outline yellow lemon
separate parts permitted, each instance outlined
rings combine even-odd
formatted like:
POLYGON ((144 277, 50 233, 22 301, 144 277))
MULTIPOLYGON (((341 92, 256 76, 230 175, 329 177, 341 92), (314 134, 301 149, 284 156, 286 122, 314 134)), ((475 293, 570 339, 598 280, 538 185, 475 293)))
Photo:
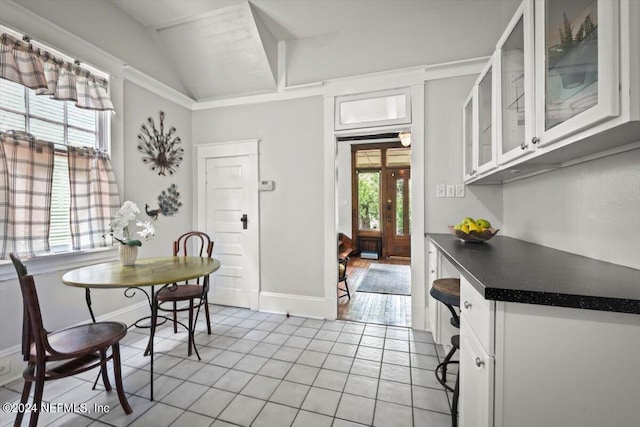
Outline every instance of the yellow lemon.
POLYGON ((481 230, 481 228, 474 222, 469 222, 468 225, 469 231, 475 231, 480 232, 481 230))
POLYGON ((464 232, 466 234, 468 234, 470 230, 470 229, 469 225, 465 223, 465 224, 461 226, 460 230, 464 232))

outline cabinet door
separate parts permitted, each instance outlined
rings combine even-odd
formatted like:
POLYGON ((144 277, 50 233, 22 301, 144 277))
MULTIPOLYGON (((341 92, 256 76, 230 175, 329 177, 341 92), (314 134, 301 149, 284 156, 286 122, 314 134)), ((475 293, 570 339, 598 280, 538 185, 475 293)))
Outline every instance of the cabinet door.
POLYGON ((473 178, 477 172, 475 168, 474 150, 475 142, 477 136, 475 131, 477 119, 476 114, 477 109, 476 102, 476 87, 475 84, 463 105, 463 109, 462 113, 463 117, 463 163, 464 167, 463 174, 463 179, 465 182, 473 178))
POLYGON ((536 103, 537 135, 540 139, 540 146, 546 145, 618 115, 620 98, 619 85, 619 0, 535 0, 536 85, 538 96, 536 103))
POLYGON ((477 128, 478 136, 474 150, 476 162, 476 168, 479 174, 494 168, 497 164, 495 145, 496 137, 495 132, 494 119, 496 115, 494 111, 495 106, 494 95, 494 67, 493 63, 494 55, 488 63, 480 75, 477 84, 477 128))
POLYGON ((533 20, 533 0, 525 0, 520 6, 497 44, 496 57, 496 68, 497 82, 496 87, 498 104, 497 113, 497 130, 498 162, 502 164, 528 153, 534 149, 538 140, 533 137, 535 129, 534 75, 533 20))
POLYGON ((468 322, 463 317, 461 321, 460 342, 460 384, 459 407, 460 426, 493 426, 494 418, 494 358, 488 355, 478 341, 468 322))

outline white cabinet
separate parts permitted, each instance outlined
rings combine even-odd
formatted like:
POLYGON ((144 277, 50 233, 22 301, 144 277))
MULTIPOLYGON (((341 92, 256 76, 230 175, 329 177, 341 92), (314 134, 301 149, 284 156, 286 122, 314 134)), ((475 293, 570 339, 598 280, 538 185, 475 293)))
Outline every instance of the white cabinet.
POLYGON ((562 426, 571 427, 634 426, 640 418, 640 316, 632 314, 485 300, 466 278, 461 277, 460 377, 459 418, 461 427, 512 427, 562 426))
POLYGON ((497 163, 497 152, 495 144, 496 138, 496 115, 494 111, 496 104, 495 79, 493 61, 494 56, 485 66, 463 106, 463 133, 464 145, 463 149, 464 165, 464 180, 468 181, 487 172, 496 167, 497 163))
POLYGON ((489 355, 479 342, 467 320, 463 318, 461 322, 460 347, 460 393, 458 410, 460 426, 493 426, 494 409, 494 370, 495 362, 493 357, 489 355))
POLYGON ((482 174, 494 168, 497 163, 495 146, 494 142, 496 139, 496 126, 494 126, 496 115, 494 110, 496 103, 494 99, 495 94, 494 87, 495 87, 494 64, 495 54, 481 73, 477 82, 477 131, 478 133, 474 149, 476 167, 478 174, 482 174))
POLYGON ((636 148, 640 132, 640 62, 637 55, 640 50, 640 2, 633 0, 524 0, 498 42, 495 51, 463 106, 464 182, 469 183, 501 183, 573 164, 580 160, 636 148), (490 86, 487 72, 494 76, 490 86), (492 85, 491 97, 486 91, 492 85), (492 115, 491 120, 486 116, 489 111, 492 115))
POLYGON ((466 278, 462 277, 460 290, 461 312, 460 339, 460 389, 459 404, 460 426, 492 426, 494 411, 494 377, 495 361, 493 356, 494 352, 494 342, 495 302, 485 300, 472 286, 466 278))
POLYGON ((547 145, 619 114, 619 47, 619 2, 611 0, 536 0, 535 5, 536 84, 538 97, 536 107, 537 119, 537 134, 540 146, 547 145))
POLYGON ((477 87, 475 84, 463 104, 463 109, 462 113, 463 119, 463 180, 466 182, 474 178, 477 173, 476 167, 474 161, 474 149, 477 136, 475 123, 477 122, 476 114, 477 108, 477 87))
POLYGON ((534 111, 535 107, 534 94, 534 58, 533 25, 533 1, 526 1, 521 4, 498 43, 495 55, 497 106, 497 121, 496 143, 498 154, 498 163, 503 164, 533 151, 537 142, 534 135, 535 129, 534 111))

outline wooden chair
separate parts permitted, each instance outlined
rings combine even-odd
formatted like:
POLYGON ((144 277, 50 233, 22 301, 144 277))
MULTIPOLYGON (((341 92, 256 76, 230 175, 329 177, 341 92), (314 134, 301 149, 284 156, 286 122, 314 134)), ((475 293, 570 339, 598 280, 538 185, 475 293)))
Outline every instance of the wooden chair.
MULTIPOLYGON (((35 427, 37 424, 45 381, 53 380, 78 374, 99 366, 106 391, 111 391, 111 385, 108 378, 106 365, 109 360, 113 361, 116 389, 121 406, 127 415, 133 412, 128 402, 123 388, 119 347, 119 342, 127 334, 127 326, 120 322, 100 322, 77 326, 54 332, 49 332, 44 329, 37 293, 33 276, 28 275, 26 268, 15 254, 11 252, 10 257, 16 269, 23 297, 23 316, 22 355, 28 365, 23 374, 25 382, 21 398, 21 406, 24 407, 29 397, 32 383, 36 383, 33 401, 35 410, 31 412, 29 427, 35 427), (111 346, 111 356, 106 354, 111 346), (47 366, 52 362, 59 362, 52 366, 47 366)), ((18 412, 14 426, 20 426, 24 412, 18 412)))
MULTIPOLYGON (((177 312, 189 311, 189 328, 188 355, 191 356, 192 350, 195 346, 193 339, 195 332, 195 322, 201 306, 204 306, 208 335, 212 333, 211 329, 210 316, 208 301, 209 280, 205 277, 201 284, 199 277, 195 283, 186 283, 171 287, 166 287, 159 291, 157 297, 159 311, 169 312, 173 312, 174 333, 177 333, 177 312), (178 302, 188 301, 189 305, 179 307, 178 302), (197 310, 196 315, 194 320, 194 310, 197 310), (171 303, 168 308, 167 303, 171 303)), ((181 235, 173 244, 173 256, 207 256, 211 259, 214 243, 207 234, 202 232, 193 231, 181 235)))
POLYGON ((338 280, 338 289, 347 293, 338 296, 338 298, 343 298, 341 297, 347 296, 350 301, 350 292, 348 287, 347 278, 347 265, 349 260, 348 256, 344 258, 339 258, 338 263, 338 271, 339 275, 338 280), (344 288, 340 288, 340 282, 344 282, 344 288))
POLYGON ((351 238, 345 234, 340 232, 338 236, 338 255, 341 260, 348 257, 354 252, 353 243, 351 238))

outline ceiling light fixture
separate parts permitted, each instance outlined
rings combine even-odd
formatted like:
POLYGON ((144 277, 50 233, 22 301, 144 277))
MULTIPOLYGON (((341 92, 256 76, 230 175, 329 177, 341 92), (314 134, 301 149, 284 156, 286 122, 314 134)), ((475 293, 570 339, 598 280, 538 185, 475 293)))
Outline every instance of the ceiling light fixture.
POLYGON ((398 134, 401 144, 405 147, 409 147, 411 144, 411 133, 408 131, 403 131, 398 134))

